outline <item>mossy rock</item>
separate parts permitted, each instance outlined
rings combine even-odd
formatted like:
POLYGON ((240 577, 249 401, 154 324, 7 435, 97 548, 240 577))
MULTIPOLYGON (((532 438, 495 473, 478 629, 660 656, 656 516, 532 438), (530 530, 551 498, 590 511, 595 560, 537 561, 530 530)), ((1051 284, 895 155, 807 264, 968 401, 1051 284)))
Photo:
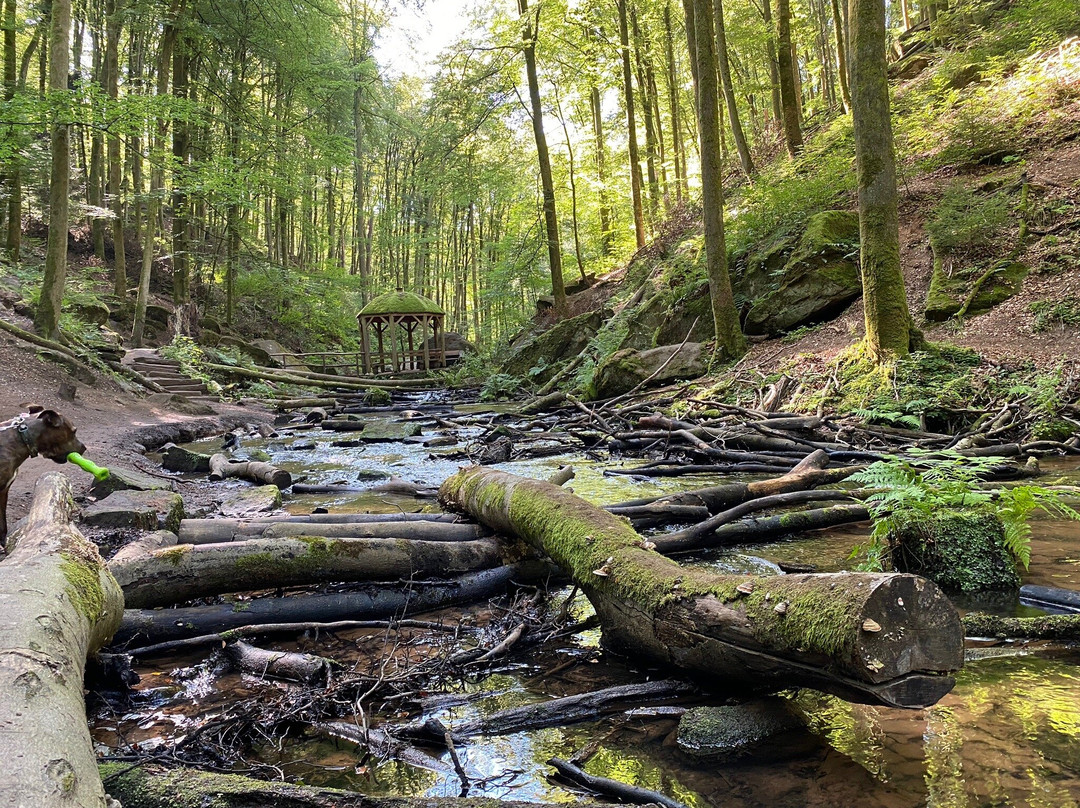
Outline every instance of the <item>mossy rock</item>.
POLYGON ((625 393, 652 376, 651 383, 658 385, 680 379, 697 378, 706 372, 708 359, 704 344, 689 342, 683 345, 667 345, 645 351, 621 350, 612 355, 597 369, 589 393, 592 399, 606 399, 625 393), (663 365, 663 370, 654 375, 663 365))
POLYGON ((558 321, 545 331, 529 331, 517 339, 511 347, 511 353, 503 368, 504 372, 512 376, 525 377, 534 367, 545 366, 545 371, 531 376, 535 382, 542 383, 555 373, 559 362, 575 357, 585 348, 604 322, 605 312, 597 310, 558 321))
POLYGON ((802 729, 804 724, 784 699, 770 698, 737 705, 696 707, 687 711, 680 720, 677 731, 676 740, 679 750, 698 762, 707 763, 751 753, 773 743, 776 736, 802 729))
POLYGON ((204 328, 200 333, 198 339, 198 344, 204 347, 217 348, 221 343, 222 335, 218 332, 204 328))
POLYGON ((996 515, 970 510, 950 510, 927 519, 903 523, 890 534, 889 541, 893 568, 897 571, 917 574, 930 579, 946 591, 968 593, 1019 589, 1020 582, 1015 563, 1005 544, 1004 526, 996 515))
POLYGON ((391 392, 383 388, 368 388, 364 393, 363 399, 365 404, 369 406, 385 406, 391 404, 392 400, 391 392))
POLYGON ((103 301, 92 299, 81 299, 71 303, 66 307, 75 317, 84 322, 99 326, 106 325, 111 315, 109 307, 103 301))
POLYGON ((219 507, 220 512, 224 517, 233 518, 246 518, 265 514, 281 508, 282 498, 280 489, 275 485, 265 485, 249 488, 240 489, 231 492, 224 497, 219 507))
POLYGON ((104 499, 85 507, 82 516, 82 521, 91 526, 114 528, 135 528, 145 530, 156 530, 160 528, 174 533, 178 531, 185 514, 183 501, 179 494, 167 491, 143 491, 128 490, 114 492, 104 499))
POLYGON ((752 301, 778 287, 785 267, 796 245, 796 239, 789 234, 773 236, 742 259, 732 262, 733 270, 732 276, 733 290, 737 304, 752 301))
POLYGON ((250 358, 258 364, 265 367, 271 366, 271 358, 268 352, 250 343, 238 338, 223 334, 218 337, 218 347, 233 347, 250 358))
POLYGON ((663 346, 681 342, 686 339, 692 342, 704 342, 713 339, 715 334, 708 283, 704 282, 696 286, 693 290, 674 301, 653 337, 653 346, 663 346))
POLYGON ((110 475, 104 480, 95 480, 91 487, 91 493, 95 496, 100 498, 105 497, 117 491, 131 490, 146 491, 170 491, 173 487, 173 482, 149 475, 131 468, 109 464, 110 475))
POLYGON ((639 304, 626 315, 627 335, 619 345, 619 349, 645 350, 655 346, 655 335, 669 315, 669 301, 666 294, 660 293, 653 295, 639 304))
POLYGON ((824 321, 840 313, 861 294, 861 278, 856 261, 859 229, 857 213, 847 211, 824 211, 812 217, 796 248, 784 266, 779 287, 760 298, 752 305, 745 318, 744 331, 751 335, 775 335, 806 325, 824 321))
POLYGON ((198 320, 198 324, 201 329, 211 330, 220 334, 223 330, 221 322, 214 318, 208 315, 204 315, 198 320))
POLYGON ((169 319, 173 313, 172 309, 159 305, 151 303, 147 303, 146 310, 146 320, 159 325, 163 327, 168 325, 169 319))

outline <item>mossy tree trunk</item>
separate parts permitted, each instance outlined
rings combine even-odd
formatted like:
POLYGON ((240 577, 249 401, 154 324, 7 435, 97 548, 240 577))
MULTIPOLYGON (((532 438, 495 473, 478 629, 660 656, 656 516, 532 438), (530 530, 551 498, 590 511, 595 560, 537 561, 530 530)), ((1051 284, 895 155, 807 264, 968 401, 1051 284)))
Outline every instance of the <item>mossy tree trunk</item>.
POLYGON ((197 598, 242 591, 330 582, 385 581, 407 580, 415 576, 455 575, 498 566, 500 555, 494 540, 444 542, 381 538, 330 538, 311 536, 292 536, 202 545, 176 545, 110 563, 109 569, 122 587, 128 608, 151 608, 171 605, 197 598))
POLYGON ((700 146, 705 250, 715 337, 715 352, 719 358, 728 359, 740 356, 746 351, 746 340, 741 331, 728 270, 723 217, 724 201, 722 167, 720 161, 720 128, 716 54, 714 47, 714 24, 711 0, 686 0, 687 27, 694 35, 692 53, 696 62, 695 79, 700 146))
POLYGON ((60 338, 59 323, 66 280, 68 236, 70 162, 70 128, 61 98, 68 94, 71 12, 71 0, 53 0, 51 7, 48 84, 50 95, 55 96, 50 127, 50 149, 51 163, 49 193, 49 221, 44 273, 39 305, 35 317, 37 329, 47 338, 55 340, 60 338))
POLYGON ((592 602, 603 624, 605 642, 626 652, 725 679, 749 689, 810 686, 858 701, 913 707, 932 705, 952 688, 953 678, 947 674, 963 665, 963 639, 958 614, 935 584, 912 575, 851 573, 765 576, 716 575, 706 570, 682 566, 656 553, 626 522, 553 485, 481 467, 471 467, 446 480, 439 493, 444 504, 465 511, 499 531, 514 533, 541 550, 570 575, 592 602))
POLYGON ((4 715, 4 730, 0 735, 0 750, 6 763, 0 770, 0 791, 18 804, 43 808, 58 807, 103 808, 106 803, 86 722, 83 681, 86 656, 102 647, 120 624, 124 603, 120 589, 94 547, 69 523, 75 508, 67 478, 55 471, 39 479, 27 523, 9 539, 10 554, 0 565, 0 659, 0 715, 4 715))
POLYGON ((803 150, 803 141, 800 122, 800 102, 796 78, 797 65, 793 57, 794 50, 792 41, 790 0, 777 0, 777 41, 776 45, 778 74, 786 146, 790 156, 794 157, 803 150))
POLYGON ((852 103, 858 187, 858 207, 860 226, 861 262, 867 350, 877 362, 909 354, 913 327, 907 303, 900 261, 897 186, 886 60, 885 9, 881 0, 853 0, 851 23, 852 55, 852 103))
POLYGON ((529 12, 528 0, 517 0, 522 26, 522 49, 524 57, 530 98, 530 110, 541 179, 544 217, 547 240, 554 313, 559 318, 565 317, 568 313, 561 261, 561 249, 553 179, 547 142, 543 124, 543 114, 536 65, 536 41, 539 17, 537 15, 535 25, 529 12))

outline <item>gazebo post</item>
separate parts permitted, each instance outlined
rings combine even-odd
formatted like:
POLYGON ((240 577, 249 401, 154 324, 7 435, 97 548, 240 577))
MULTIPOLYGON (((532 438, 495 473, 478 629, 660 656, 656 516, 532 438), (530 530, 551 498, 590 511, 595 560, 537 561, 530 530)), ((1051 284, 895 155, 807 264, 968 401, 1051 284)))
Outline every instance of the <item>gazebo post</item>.
POLYGON ((439 337, 440 341, 440 351, 442 355, 443 366, 446 367, 447 365, 446 349, 445 334, 445 327, 439 329, 440 333, 439 337))
POLYGON ((393 368, 393 372, 397 373, 401 371, 398 357, 397 332, 396 328, 398 324, 396 318, 396 314, 390 314, 388 318, 388 327, 390 339, 391 355, 393 368))
POLYGON ((369 355, 370 349, 368 329, 369 323, 368 318, 361 316, 360 318, 361 343, 364 374, 371 374, 371 364, 369 355))
MULTIPOLYGON (((425 315, 423 319, 423 331, 422 336, 423 353, 424 367, 425 371, 430 371, 430 362, 429 343, 427 335, 427 330, 429 315, 425 315)), ((433 323, 435 319, 434 315, 430 315, 430 319, 433 323)))
POLYGON ((416 369, 414 339, 414 333, 416 325, 416 320, 409 320, 405 326, 407 335, 408 349, 408 369, 412 370, 416 369))
POLYGON ((385 369, 384 365, 385 361, 384 332, 384 324, 381 322, 372 320, 376 327, 376 331, 378 339, 379 348, 379 352, 378 356, 379 362, 377 373, 383 372, 385 369))

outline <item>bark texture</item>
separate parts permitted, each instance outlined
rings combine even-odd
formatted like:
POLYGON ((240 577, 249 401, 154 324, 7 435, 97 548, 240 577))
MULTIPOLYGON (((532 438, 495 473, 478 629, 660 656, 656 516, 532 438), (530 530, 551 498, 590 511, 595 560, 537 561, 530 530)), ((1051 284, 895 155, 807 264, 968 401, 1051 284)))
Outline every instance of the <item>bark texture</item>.
POLYGON ((850 573, 761 577, 722 575, 680 565, 654 552, 626 522, 553 485, 477 466, 460 472, 444 482, 439 495, 446 505, 466 511, 497 530, 514 533, 540 549, 569 574, 591 600, 603 624, 606 643, 625 651, 742 684, 748 688, 815 687, 852 700, 916 708, 934 703, 953 687, 951 672, 959 669, 963 662, 962 632, 958 615, 944 594, 930 581, 911 575, 850 573))
POLYGON ((100 649, 118 627, 123 609, 122 594, 94 547, 70 523, 74 507, 67 478, 57 472, 43 475, 36 486, 33 504, 25 525, 10 538, 11 553, 0 565, 0 713, 4 717, 0 746, 6 764, 0 768, 0 806, 105 808, 106 802, 86 722, 83 687, 86 656, 100 649))
POLYGON ((891 123, 886 57, 885 9, 880 0, 852 0, 851 32, 853 56, 851 89, 858 189, 858 207, 860 227, 860 252, 867 350, 877 361, 908 354, 910 349, 912 322, 907 304, 900 262, 898 208, 894 144, 891 123))
POLYGON ((210 479, 217 481, 232 477, 236 477, 260 484, 276 485, 280 489, 285 489, 292 485, 292 479, 289 473, 265 462, 232 460, 223 454, 215 454, 210 459, 210 479))
POLYGON ((108 566, 123 589, 128 608, 152 608, 225 593, 330 582, 388 581, 440 574, 454 575, 497 566, 501 557, 494 540, 464 541, 452 543, 379 538, 353 538, 331 539, 309 536, 292 536, 249 541, 168 547, 108 566))

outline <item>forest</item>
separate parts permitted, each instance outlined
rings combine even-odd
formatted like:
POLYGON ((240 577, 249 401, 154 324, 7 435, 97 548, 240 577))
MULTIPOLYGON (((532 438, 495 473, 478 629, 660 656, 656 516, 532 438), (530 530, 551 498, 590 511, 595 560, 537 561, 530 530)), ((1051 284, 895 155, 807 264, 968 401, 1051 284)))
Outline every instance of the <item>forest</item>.
POLYGON ((0 170, 0 747, 8 758, 0 786, 13 805, 148 808, 302 806, 529 808, 573 802, 708 806, 1075 806, 1080 798, 1080 5, 1060 0, 0 0, 4 35, 0 170))

